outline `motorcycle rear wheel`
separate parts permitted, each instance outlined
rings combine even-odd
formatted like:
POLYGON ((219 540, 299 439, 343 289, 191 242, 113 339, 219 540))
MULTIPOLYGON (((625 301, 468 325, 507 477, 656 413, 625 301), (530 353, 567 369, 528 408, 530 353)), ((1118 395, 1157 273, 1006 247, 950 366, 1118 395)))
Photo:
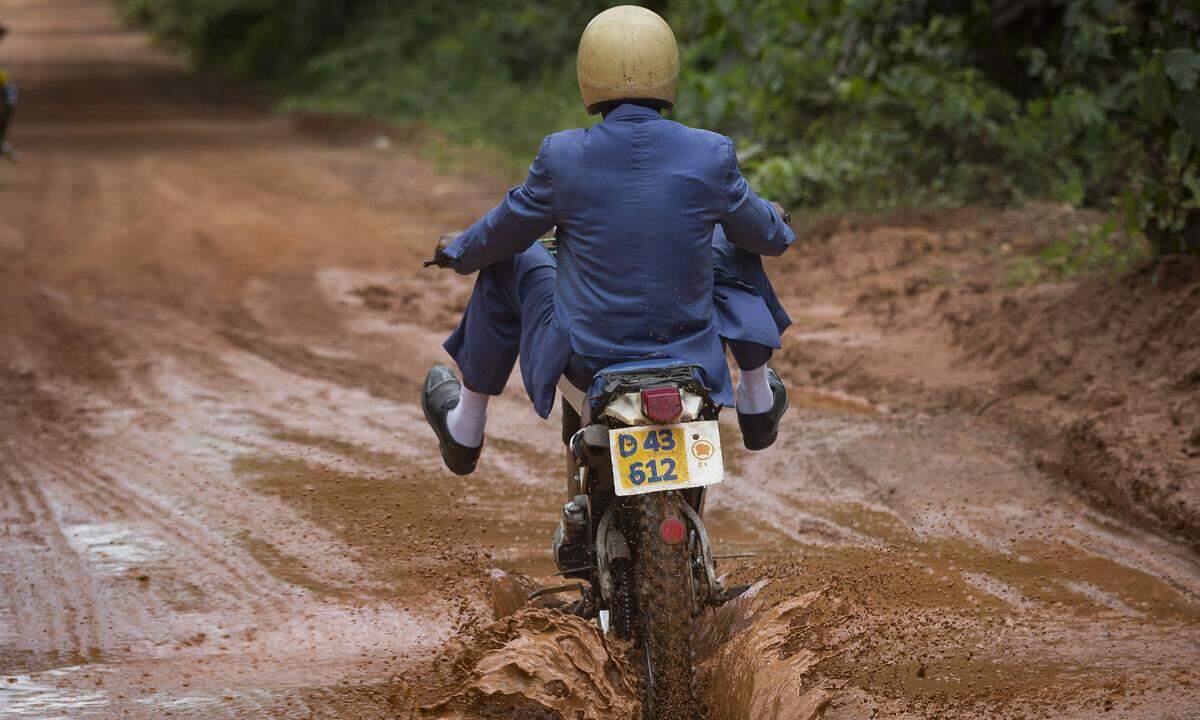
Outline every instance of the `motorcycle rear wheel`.
POLYGON ((694 602, 695 585, 693 580, 688 542, 667 543, 661 536, 660 526, 667 517, 683 518, 678 506, 685 501, 679 493, 671 491, 650 494, 638 497, 637 528, 637 549, 634 560, 633 577, 637 593, 638 634, 643 650, 643 683, 645 691, 644 716, 647 720, 693 720, 697 715, 698 708, 694 686, 693 647, 695 625, 694 602))

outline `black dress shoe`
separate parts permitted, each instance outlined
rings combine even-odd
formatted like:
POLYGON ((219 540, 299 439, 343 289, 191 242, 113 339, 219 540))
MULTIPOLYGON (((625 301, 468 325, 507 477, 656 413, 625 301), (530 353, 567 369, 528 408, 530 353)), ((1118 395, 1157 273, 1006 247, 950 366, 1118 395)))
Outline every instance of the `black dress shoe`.
POLYGON ((738 422, 742 433, 744 446, 749 450, 762 450, 771 446, 777 438, 781 419, 788 407, 787 391, 778 375, 772 370, 768 369, 768 381, 773 397, 772 409, 762 413, 748 414, 737 412, 738 422))
POLYGON ((452 371, 443 365, 436 365, 429 371, 422 391, 421 404, 425 417, 437 436, 441 453, 445 464, 450 471, 458 475, 467 475, 474 471, 481 452, 482 444, 478 447, 471 447, 463 445, 454 440, 449 431, 447 424, 447 415, 459 402, 461 391, 461 384, 452 371))

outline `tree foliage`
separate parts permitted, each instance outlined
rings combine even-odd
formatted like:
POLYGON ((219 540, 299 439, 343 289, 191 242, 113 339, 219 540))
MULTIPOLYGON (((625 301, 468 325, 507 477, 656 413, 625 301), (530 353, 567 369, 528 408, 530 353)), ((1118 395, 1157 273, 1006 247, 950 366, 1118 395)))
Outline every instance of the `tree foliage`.
POLYGON ((1146 3, 1099 0, 961 2, 866 0, 677 0, 672 7, 686 37, 690 72, 680 113, 755 141, 750 158, 760 181, 774 194, 819 203, 885 205, 916 200, 979 201, 1042 198, 1100 207, 1116 201, 1129 229, 1143 229, 1161 252, 1200 251, 1199 128, 1196 122, 1200 16, 1181 2, 1146 3))
MULTIPOLYGON (((736 136, 744 165, 766 195, 811 206, 873 208, 916 203, 1007 202, 1047 199, 1111 209, 1125 233, 1143 232, 1160 252, 1200 252, 1200 14, 1189 0, 663 0, 649 5, 670 19, 684 47, 684 72, 676 119, 736 136)), ((527 157, 543 133, 586 122, 573 87, 575 42, 588 19, 609 3, 597 0, 469 1, 456 4, 415 0, 119 0, 131 15, 189 49, 197 65, 277 80, 299 100, 325 108, 431 122, 461 138, 477 138, 527 157)))

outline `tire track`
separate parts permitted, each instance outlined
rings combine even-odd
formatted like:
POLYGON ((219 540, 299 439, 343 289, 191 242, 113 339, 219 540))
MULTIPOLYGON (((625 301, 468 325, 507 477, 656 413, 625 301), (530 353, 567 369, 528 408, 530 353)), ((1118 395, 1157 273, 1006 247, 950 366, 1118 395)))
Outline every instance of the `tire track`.
POLYGON ((0 474, 7 495, 15 500, 20 514, 3 519, 8 541, 0 552, 8 556, 2 570, 9 605, 17 626, 17 635, 30 644, 31 650, 63 657, 87 658, 97 656, 104 645, 90 579, 81 559, 64 536, 60 518, 45 497, 34 474, 9 451, 0 474))
POLYGON ((152 529, 144 533, 161 541, 170 548, 167 554, 171 564, 187 570, 180 575, 192 578, 203 575, 205 591, 212 605, 232 609, 242 605, 247 612, 260 612, 283 605, 282 595, 270 586, 269 575, 245 564, 240 565, 228 560, 228 548, 220 543, 208 540, 212 530, 169 508, 168 504, 150 497, 144 488, 131 483, 122 483, 101 472, 80 468, 68 476, 66 466, 46 463, 46 469, 60 477, 71 477, 64 493, 78 500, 89 500, 77 512, 99 519, 109 518, 128 524, 149 525, 152 529))

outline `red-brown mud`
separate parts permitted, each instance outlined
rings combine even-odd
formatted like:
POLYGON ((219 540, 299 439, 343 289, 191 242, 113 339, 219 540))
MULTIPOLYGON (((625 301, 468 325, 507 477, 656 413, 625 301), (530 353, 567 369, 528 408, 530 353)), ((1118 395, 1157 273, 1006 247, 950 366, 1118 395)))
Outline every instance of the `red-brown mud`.
MULTIPOLYGON (((5 4, 3 58, 25 91, 14 137, 26 160, 0 168, 0 694, 0 717, 163 718, 627 717, 636 711, 636 681, 622 647, 586 624, 545 607, 522 608, 520 583, 498 589, 492 569, 549 581, 549 540, 562 494, 558 429, 531 413, 517 383, 492 406, 487 453, 476 475, 460 479, 442 470, 416 401, 417 386, 469 291, 469 279, 418 268, 435 236, 473 220, 504 190, 493 176, 439 173, 410 149, 380 150, 369 124, 346 128, 271 114, 250 90, 184 74, 178 61, 120 25, 102 0, 15 0, 5 4)), ((1190 358, 1188 296, 1173 279, 1132 294, 1151 306, 1176 308, 1157 332, 1114 321, 1115 359, 1140 342, 1149 354, 1118 404, 1056 386, 1010 381, 1045 363, 1040 315, 1066 315, 1075 292, 1110 298, 1110 318, 1139 311, 1125 292, 1064 286, 1015 294, 1027 314, 988 310, 1009 295, 994 285, 977 292, 966 267, 985 273, 987 227, 1058 227, 1033 214, 955 215, 847 226, 771 267, 798 321, 777 364, 792 382, 794 406, 776 449, 755 455, 737 450, 736 424, 723 419, 729 477, 711 493, 707 516, 721 555, 758 554, 721 563, 731 582, 755 583, 754 592, 701 618, 700 677, 712 718, 1191 718, 1200 714, 1200 567, 1191 548, 1099 507, 1062 476, 1072 456, 1114 503, 1131 487, 1121 463, 1151 456, 1138 427, 1153 428, 1186 464, 1192 388, 1164 353, 1190 358), (1006 352, 1004 321, 1029 349, 1006 352), (1057 435, 1016 420, 1041 413, 1057 435)), ((1067 368, 1106 388, 1116 361, 1092 365, 1104 336, 1079 329, 1067 368)), ((1126 494, 1170 530, 1174 494, 1195 500, 1184 481, 1175 491, 1126 494)))
POLYGON ((788 286, 790 306, 802 308, 801 322, 784 352, 796 376, 876 398, 896 397, 929 408, 956 406, 1020 429, 1044 466, 1088 491, 1110 509, 1171 534, 1200 549, 1200 260, 1178 256, 1147 264, 1133 272, 1012 289, 1016 259, 1036 255, 1040 249, 1075 232, 1088 233, 1098 218, 1062 206, 1037 205, 1017 210, 970 209, 938 214, 898 213, 888 218, 848 219, 810 229, 816 246, 783 260, 788 274, 805 280, 788 286))

